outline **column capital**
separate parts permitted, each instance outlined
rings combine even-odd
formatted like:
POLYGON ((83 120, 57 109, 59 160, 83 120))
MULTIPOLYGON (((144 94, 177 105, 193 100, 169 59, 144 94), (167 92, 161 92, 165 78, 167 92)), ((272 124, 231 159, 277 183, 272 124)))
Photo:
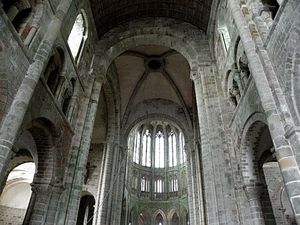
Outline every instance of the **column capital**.
POLYGON ((208 61, 206 62, 202 62, 198 64, 198 67, 194 68, 191 69, 190 74, 190 78, 194 81, 200 78, 202 77, 200 76, 203 76, 208 73, 211 73, 213 69, 213 65, 214 65, 212 61, 208 61))

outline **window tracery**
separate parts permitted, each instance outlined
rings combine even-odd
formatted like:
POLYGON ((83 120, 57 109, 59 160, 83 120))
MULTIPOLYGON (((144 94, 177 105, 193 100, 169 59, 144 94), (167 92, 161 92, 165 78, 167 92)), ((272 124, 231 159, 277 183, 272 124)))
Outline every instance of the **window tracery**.
POLYGON ((155 141, 155 167, 158 168, 163 168, 164 166, 164 136, 162 132, 160 131, 159 130, 156 134, 155 141))
POLYGON ((132 175, 129 185, 134 193, 141 192, 138 194, 144 198, 149 198, 157 200, 164 200, 168 198, 175 198, 180 196, 186 194, 185 182, 186 176, 181 174, 185 169, 186 156, 184 148, 185 144, 184 136, 179 127, 171 122, 163 120, 147 120, 140 123, 129 133, 128 140, 128 145, 130 153, 130 165, 132 166, 130 170, 132 175))
POLYGON ((132 138, 131 146, 133 150, 132 157, 132 161, 137 164, 148 167, 160 168, 171 167, 177 166, 184 163, 186 159, 184 148, 184 137, 181 131, 177 128, 167 123, 164 123, 160 122, 154 122, 155 126, 148 124, 144 124, 137 128, 131 138, 132 138))

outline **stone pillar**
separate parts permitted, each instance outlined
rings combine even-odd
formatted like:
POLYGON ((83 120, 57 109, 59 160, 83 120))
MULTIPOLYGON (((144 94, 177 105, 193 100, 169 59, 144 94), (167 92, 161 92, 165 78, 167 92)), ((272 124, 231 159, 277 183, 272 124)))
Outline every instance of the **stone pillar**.
POLYGON ((265 223, 263 215, 262 208, 260 200, 260 196, 262 187, 254 185, 246 185, 244 188, 248 201, 249 201, 250 209, 252 224, 255 225, 265 225, 265 223))
POLYGON ((193 183, 193 176, 191 166, 192 168, 191 161, 192 161, 191 157, 193 157, 191 151, 190 153, 191 149, 186 149, 186 153, 187 157, 186 161, 187 165, 187 186, 188 198, 189 216, 190 225, 197 225, 196 221, 195 220, 196 215, 195 208, 195 201, 193 183))
POLYGON ((106 220, 107 221, 102 224, 110 224, 112 223, 116 208, 115 206, 114 206, 117 188, 117 184, 116 182, 118 178, 119 160, 120 153, 119 152, 119 148, 118 144, 115 143, 113 149, 113 157, 112 164, 113 162, 112 169, 109 173, 111 177, 109 185, 109 189, 108 196, 104 201, 107 209, 106 220))
POLYGON ((237 70, 236 69, 232 71, 233 73, 233 79, 237 82, 239 91, 241 94, 245 86, 244 80, 241 78, 241 73, 237 70))
POLYGON ((118 176, 118 179, 115 186, 115 193, 117 193, 115 196, 113 211, 112 215, 111 224, 119 224, 121 223, 122 203, 123 194, 125 181, 125 176, 127 160, 127 154, 128 150, 127 147, 125 147, 119 146, 119 156, 120 154, 118 165, 118 171, 116 175, 118 176))
POLYGON ((296 218, 297 224, 300 224, 300 173, 299 166, 296 160, 294 153, 299 152, 298 146, 300 141, 297 135, 295 126, 291 120, 291 116, 287 110, 288 108, 280 88, 272 89, 270 87, 278 84, 268 83, 274 81, 273 77, 267 77, 260 54, 265 54, 265 52, 260 52, 260 49, 257 49, 254 41, 255 35, 250 32, 248 24, 240 9, 239 0, 229 0, 229 4, 235 23, 237 27, 247 56, 254 81, 261 100, 262 106, 265 112, 272 139, 274 144, 276 155, 281 171, 290 201, 296 218), (286 139, 285 137, 294 138, 293 142, 286 139), (280 101, 277 106, 276 101, 280 101))
POLYGON ((232 212, 237 210, 236 205, 236 201, 234 193, 234 183, 231 178, 235 175, 232 172, 231 160, 225 134, 226 130, 222 121, 221 98, 221 93, 219 93, 216 69, 213 62, 202 62, 197 69, 192 71, 191 77, 194 82, 199 122, 201 147, 201 160, 203 167, 203 182, 205 203, 206 219, 207 219, 206 223, 211 225, 224 224, 238 224, 238 215, 232 212))
MULTIPOLYGON (((219 219, 218 218, 218 214, 216 194, 214 185, 213 179, 213 173, 212 175, 213 167, 213 160, 211 157, 211 152, 210 145, 208 137, 208 133, 207 126, 208 128, 203 92, 201 77, 201 74, 196 70, 191 72, 191 78, 194 83, 196 99, 199 124, 201 143, 202 161, 204 170, 202 172, 205 178, 208 176, 211 177, 204 184, 204 188, 211 191, 208 195, 207 190, 204 194, 207 202, 210 202, 209 207, 206 208, 207 215, 207 219, 206 223, 211 224, 218 224, 219 219)), ((191 225, 192 218, 190 218, 190 223, 191 225)))
POLYGON ((85 108, 87 108, 84 121, 83 128, 78 148, 78 151, 76 159, 74 171, 72 171, 73 175, 73 178, 71 182, 69 198, 69 202, 67 206, 67 223, 65 224, 73 224, 76 222, 78 209, 79 209, 79 203, 77 200, 81 198, 82 186, 84 182, 84 177, 86 169, 91 140, 92 135, 97 112, 98 103, 100 95, 102 85, 104 78, 95 80, 90 98, 85 104, 85 108), (69 214, 68 212, 75 212, 75 214, 69 214))
POLYGON ((106 218, 107 212, 107 199, 110 192, 110 187, 111 173, 113 164, 114 144, 112 143, 107 143, 104 150, 105 154, 104 164, 102 178, 99 182, 99 186, 98 186, 100 189, 99 194, 97 201, 97 205, 95 206, 97 209, 97 213, 94 225, 105 225, 106 218))
POLYGON ((42 74, 43 70, 46 65, 51 53, 51 48, 52 48, 61 28, 63 20, 68 10, 72 0, 64 0, 59 3, 55 16, 54 14, 42 41, 34 57, 34 61, 29 67, 25 76, 18 90, 7 114, 3 119, 1 128, 0 129, 0 183, 2 183, 8 162, 12 153, 11 148, 15 141, 18 132, 21 126, 24 117, 33 94, 36 86, 42 74))
POLYGON ((54 186, 47 184, 32 184, 32 196, 24 221, 24 225, 47 224, 54 224, 54 222, 58 205, 59 198, 63 189, 61 185, 55 186, 54 186))

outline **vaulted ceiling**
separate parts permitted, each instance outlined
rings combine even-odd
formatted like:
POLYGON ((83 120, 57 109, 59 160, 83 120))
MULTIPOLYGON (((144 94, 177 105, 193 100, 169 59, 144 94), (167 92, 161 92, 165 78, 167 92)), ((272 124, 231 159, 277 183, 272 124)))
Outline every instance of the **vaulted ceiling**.
POLYGON ((136 19, 148 17, 165 17, 178 19, 192 24, 198 27, 204 31, 207 29, 209 19, 212 0, 90 0, 93 13, 99 37, 101 36, 112 28, 122 23, 136 19))
POLYGON ((171 49, 161 46, 148 45, 146 46, 139 46, 123 53, 113 61, 117 70, 120 87, 121 103, 121 114, 123 115, 126 111, 128 109, 146 100, 157 99, 165 99, 173 102, 188 110, 193 106, 193 86, 189 75, 190 71, 188 63, 182 55, 171 49))

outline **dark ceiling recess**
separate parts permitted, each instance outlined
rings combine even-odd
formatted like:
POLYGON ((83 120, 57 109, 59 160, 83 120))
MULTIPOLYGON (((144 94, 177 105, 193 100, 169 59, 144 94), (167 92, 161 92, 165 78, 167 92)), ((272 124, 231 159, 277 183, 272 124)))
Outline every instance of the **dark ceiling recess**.
POLYGON ((151 70, 155 70, 153 71, 160 70, 162 66, 162 65, 161 61, 157 59, 152 59, 150 60, 149 60, 148 64, 148 68, 151 70))
POLYGON ((90 0, 93 13, 99 36, 101 36, 112 28, 124 22, 130 21, 141 18, 152 17, 165 17, 178 19, 192 24, 198 27, 204 31, 206 31, 208 24, 212 0, 90 0))

